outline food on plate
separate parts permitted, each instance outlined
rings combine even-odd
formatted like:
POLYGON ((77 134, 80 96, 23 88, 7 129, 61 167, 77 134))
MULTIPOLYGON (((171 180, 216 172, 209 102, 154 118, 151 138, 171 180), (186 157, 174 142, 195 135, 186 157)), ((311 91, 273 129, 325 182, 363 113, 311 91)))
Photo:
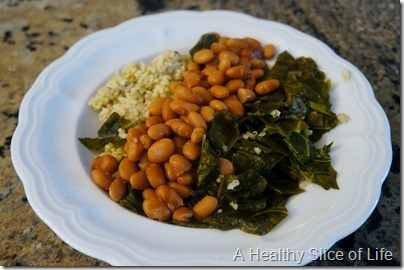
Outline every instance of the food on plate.
POLYGON ((109 193, 110 198, 128 209, 152 219, 190 227, 205 227, 226 230, 237 228, 245 232, 262 235, 268 233, 289 214, 285 205, 289 197, 304 191, 300 186, 301 180, 317 184, 326 189, 338 189, 336 178, 337 173, 332 166, 330 153, 331 143, 318 148, 314 143, 339 123, 338 117, 331 109, 329 94, 331 83, 312 58, 302 57, 295 58, 286 51, 279 53, 272 68, 266 61, 275 57, 277 48, 272 44, 264 44, 251 37, 237 38, 222 36, 217 33, 208 33, 203 35, 189 53, 181 54, 171 51, 167 51, 153 59, 150 66, 143 64, 132 64, 111 78, 90 101, 89 105, 99 112, 101 126, 95 138, 80 138, 81 142, 90 149, 98 152, 92 163, 92 177, 96 185, 109 193), (150 82, 145 77, 153 78, 150 82))

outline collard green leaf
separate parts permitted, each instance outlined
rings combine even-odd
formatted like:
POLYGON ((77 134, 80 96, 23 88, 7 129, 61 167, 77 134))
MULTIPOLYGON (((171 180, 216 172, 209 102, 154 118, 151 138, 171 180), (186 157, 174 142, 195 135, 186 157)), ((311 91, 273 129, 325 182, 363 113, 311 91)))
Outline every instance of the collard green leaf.
POLYGON ((225 111, 220 111, 216 113, 214 118, 207 132, 207 137, 210 143, 213 150, 217 156, 221 156, 227 153, 235 143, 240 137, 240 133, 238 128, 237 117, 233 114, 229 112, 225 111))
POLYGON ((202 142, 201 151, 201 155, 197 169, 197 186, 201 186, 205 184, 209 177, 209 175, 211 179, 216 179, 216 178, 219 174, 219 160, 218 156, 215 155, 210 145, 209 141, 205 135, 203 138, 202 142))
POLYGON ((214 42, 218 41, 219 37, 217 33, 205 33, 207 34, 203 34, 195 45, 191 48, 190 52, 191 56, 193 56, 195 52, 196 52, 204 48, 210 48, 211 44, 214 42))

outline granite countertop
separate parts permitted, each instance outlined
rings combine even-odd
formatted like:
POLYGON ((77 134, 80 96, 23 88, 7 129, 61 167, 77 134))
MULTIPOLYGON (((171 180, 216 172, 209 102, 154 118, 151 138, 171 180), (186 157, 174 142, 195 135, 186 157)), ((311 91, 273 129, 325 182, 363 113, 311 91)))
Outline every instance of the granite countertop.
POLYGON ((401 125, 400 102, 401 97, 400 86, 400 17, 401 7, 398 0, 375 1, 299 1, 295 0, 253 1, 229 0, 225 1, 203 0, 196 1, 182 0, 165 1, 159 0, 141 0, 137 1, 121 0, 109 1, 87 0, 52 1, 46 0, 0 0, 0 49, 1 53, 0 72, 0 121, 2 125, 0 138, 0 265, 9 266, 107 266, 107 263, 83 254, 64 243, 33 211, 24 192, 24 188, 13 167, 10 155, 10 143, 18 121, 19 107, 23 97, 41 71, 49 64, 62 55, 78 40, 98 30, 118 24, 126 20, 143 15, 179 9, 197 10, 225 9, 243 12, 261 18, 273 20, 288 24, 323 41, 338 54, 358 67, 368 79, 373 87, 375 95, 390 120, 393 154, 393 161, 389 172, 383 185, 380 199, 373 213, 363 225, 350 235, 334 244, 330 251, 344 254, 340 260, 334 258, 314 261, 309 265, 316 266, 341 265, 401 265, 400 172, 401 125), (375 256, 383 248, 391 252, 392 256, 389 260, 349 260, 347 253, 363 248, 375 256))

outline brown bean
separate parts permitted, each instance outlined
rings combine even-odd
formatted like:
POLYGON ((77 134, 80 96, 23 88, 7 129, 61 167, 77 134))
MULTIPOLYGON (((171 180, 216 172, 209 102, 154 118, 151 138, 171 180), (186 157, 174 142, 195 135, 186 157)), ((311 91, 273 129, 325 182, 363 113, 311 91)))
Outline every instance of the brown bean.
POLYGON ((246 58, 250 59, 252 56, 252 51, 254 51, 250 48, 246 47, 241 49, 239 55, 240 53, 240 57, 245 58, 246 58))
POLYGON ((243 88, 245 85, 244 81, 240 79, 233 79, 235 80, 230 80, 226 83, 226 87, 229 91, 232 94, 236 93, 239 88, 243 88))
POLYGON ((149 128, 154 125, 158 124, 163 123, 163 120, 161 116, 150 116, 145 120, 145 124, 147 128, 149 128))
POLYGON ((200 79, 201 81, 201 77, 199 73, 200 72, 189 71, 185 71, 183 75, 184 84, 189 87, 193 87, 199 85, 200 79))
POLYGON ((164 169, 166 177, 169 181, 176 181, 176 177, 177 178, 174 174, 169 162, 165 162, 164 165, 164 169))
POLYGON ((130 177, 134 172, 138 171, 137 167, 135 162, 133 162, 126 157, 120 161, 118 169, 119 175, 121 178, 128 181, 130 177))
POLYGON ((143 190, 151 186, 148 180, 144 169, 140 171, 136 172, 131 175, 129 181, 133 189, 139 190, 143 190))
POLYGON ((142 156, 138 162, 137 165, 138 166, 140 170, 145 170, 146 166, 152 162, 148 159, 147 151, 144 151, 143 155, 142 156))
POLYGON ((147 134, 144 134, 139 137, 140 144, 141 143, 143 145, 144 149, 146 149, 150 148, 150 146, 154 143, 153 139, 148 136, 147 134))
POLYGON ((244 103, 249 102, 255 100, 256 96, 255 92, 253 90, 245 88, 239 88, 237 92, 238 100, 239 98, 240 102, 244 104, 244 103))
POLYGON ((205 121, 203 117, 197 112, 190 112, 188 115, 188 123, 194 127, 201 127, 205 129, 206 129, 207 126, 205 121))
POLYGON ((227 69, 231 67, 231 63, 230 59, 226 58, 224 58, 220 60, 218 65, 218 69, 223 72, 227 70, 227 69))
POLYGON ((199 143, 197 144, 194 143, 189 140, 183 145, 182 152, 182 154, 188 159, 192 161, 196 160, 200 157, 201 151, 201 146, 199 143))
POLYGON ((244 65, 235 65, 237 66, 230 67, 230 68, 226 70, 225 74, 228 78, 233 79, 241 79, 245 78, 246 74, 248 74, 248 70, 246 66, 244 65))
POLYGON ((145 200, 149 199, 151 200, 155 199, 153 200, 158 200, 158 199, 155 193, 155 189, 151 188, 147 188, 142 191, 142 198, 145 200))
POLYGON ((177 176, 177 177, 190 170, 192 166, 188 159, 186 159, 183 155, 177 154, 173 154, 169 159, 169 163, 171 167, 173 170, 174 175, 177 176))
POLYGON ((250 60, 251 68, 256 69, 265 69, 267 66, 266 62, 263 60, 258 58, 254 58, 250 60))
POLYGON ((257 79, 258 79, 264 76, 264 70, 262 69, 258 69, 259 68, 255 69, 252 69, 251 72, 253 77, 257 79))
POLYGON ((168 125, 161 123, 162 124, 157 124, 152 126, 148 129, 147 134, 152 140, 157 141, 163 138, 169 137, 171 134, 171 129, 168 125))
POLYGON ((244 108, 243 104, 239 101, 237 97, 233 95, 230 95, 229 97, 223 100, 223 101, 226 105, 227 106, 229 111, 238 116, 242 117, 244 114, 244 108))
POLYGON ((262 47, 261 43, 257 40, 257 39, 249 37, 246 37, 242 39, 247 42, 248 46, 256 50, 258 49, 259 51, 262 47))
POLYGON ((276 49, 274 45, 272 44, 266 44, 263 48, 263 55, 265 59, 270 59, 275 55, 276 49))
POLYGON ((193 58, 194 62, 198 64, 206 64, 213 60, 214 56, 214 53, 209 49, 202 49, 194 53, 193 58))
POLYGON ((192 193, 192 189, 189 187, 185 185, 180 184, 176 182, 172 181, 173 182, 168 182, 167 185, 176 191, 182 198, 186 198, 190 197, 192 193))
POLYGON ((209 122, 208 123, 212 121, 214 117, 215 111, 212 107, 208 106, 202 106, 200 110, 200 113, 203 118, 204 118, 205 122, 209 122))
POLYGON ((165 124, 167 124, 171 129, 174 133, 182 137, 186 138, 190 138, 191 134, 192 134, 193 128, 192 126, 184 122, 183 120, 176 118, 177 119, 172 119, 166 122, 165 124))
POLYGON ((117 170, 118 168, 118 162, 112 155, 106 154, 104 155, 103 155, 95 157, 92 163, 91 168, 94 169, 99 169, 105 172, 111 173, 111 174, 117 170))
POLYGON ((182 185, 187 186, 193 184, 195 180, 195 173, 192 171, 188 171, 178 176, 176 180, 178 181, 176 182, 182 185))
POLYGON ((219 111, 223 110, 228 109, 227 105, 222 101, 217 99, 214 99, 210 101, 209 106, 215 110, 215 111, 219 111))
POLYGON ((152 219, 160 221, 166 221, 170 219, 172 214, 170 209, 168 208, 167 204, 159 200, 149 199, 147 199, 143 201, 142 206, 144 212, 146 216, 152 219))
POLYGON ((183 100, 178 99, 174 99, 170 104, 170 108, 175 112, 180 115, 184 115, 187 114, 192 111, 199 111, 199 106, 193 103, 188 102, 183 100))
POLYGON ((159 163, 167 161, 171 155, 175 152, 175 146, 173 140, 169 138, 165 138, 153 143, 150 147, 147 152, 147 156, 150 161, 152 162, 159 163))
POLYGON ((127 154, 128 159, 132 161, 133 162, 137 162, 142 157, 144 149, 144 147, 142 143, 140 141, 136 143, 130 142, 132 141, 127 141, 125 145, 125 147, 127 154))
POLYGON ((159 97, 161 98, 157 98, 150 102, 148 106, 148 110, 150 115, 159 116, 161 116, 162 110, 163 105, 164 103, 167 99, 167 97, 159 97))
POLYGON ((265 80, 257 84, 256 85, 254 91, 259 95, 264 95, 270 93, 279 88, 280 84, 280 81, 277 79, 267 79, 269 80, 265 80))
POLYGON ((167 121, 174 118, 178 117, 177 113, 176 113, 170 108, 170 104, 172 100, 173 99, 168 99, 163 105, 162 111, 162 115, 163 121, 167 121))
POLYGON ((188 71, 192 71, 199 72, 200 70, 200 68, 198 64, 192 61, 189 61, 187 65, 187 69, 188 71))
POLYGON ((207 77, 207 80, 210 85, 220 85, 224 83, 225 79, 224 73, 221 71, 219 70, 211 72, 207 77))
POLYGON ((207 195, 197 203, 194 206, 192 210, 193 210, 195 219, 200 220, 205 218, 209 216, 215 211, 218 204, 218 201, 216 197, 209 195, 207 195))
POLYGON ((198 99, 198 103, 199 105, 208 104, 210 100, 214 99, 213 98, 209 91, 205 88, 201 86, 195 86, 197 87, 193 87, 191 90, 194 96, 198 99))
POLYGON ((124 180, 118 177, 119 178, 114 179, 111 184, 109 188, 109 196, 113 201, 118 202, 124 198, 127 192, 127 186, 124 180))
POLYGON ((234 169, 233 165, 231 161, 225 158, 221 157, 219 159, 219 170, 221 175, 229 175, 233 173, 234 169))
POLYGON ((242 39, 236 38, 229 38, 226 42, 226 46, 229 48, 234 48, 240 50, 243 48, 244 48, 248 47, 248 43, 242 39))
POLYGON ((127 133, 127 139, 128 143, 130 141, 134 143, 135 143, 139 142, 139 138, 142 134, 146 133, 146 128, 147 130, 146 126, 143 133, 143 128, 136 126, 137 127, 130 128, 127 133))
POLYGON ((200 100, 199 101, 198 97, 193 94, 190 87, 182 85, 181 85, 177 87, 174 92, 174 97, 175 99, 179 99, 184 101, 196 104, 198 104, 200 100))
POLYGON ((217 99, 223 99, 229 96, 229 91, 225 86, 219 85, 213 85, 209 90, 212 96, 217 99))
POLYGON ((170 210, 173 211, 178 208, 182 206, 183 206, 183 200, 181 196, 173 189, 170 187, 166 185, 161 185, 157 187, 155 191, 156 195, 160 200, 165 202, 170 210))
POLYGON ((161 167, 155 163, 152 163, 148 165, 145 170, 146 177, 148 181, 152 187, 156 188, 160 185, 162 185, 166 183, 165 173, 161 167))
POLYGON ((109 187, 113 180, 113 179, 112 175, 99 169, 93 169, 92 172, 92 178, 96 185, 102 189, 107 190, 108 190, 109 187))
POLYGON ((213 42, 210 47, 210 48, 214 54, 217 54, 226 49, 226 46, 225 45, 218 42, 213 42))
POLYGON ((202 142, 204 134, 205 134, 205 129, 203 128, 194 128, 193 132, 192 132, 190 140, 191 142, 196 144, 202 142))
POLYGON ((174 211, 172 215, 172 219, 180 222, 184 222, 184 223, 188 222, 192 219, 193 215, 193 211, 190 209, 186 207, 180 207, 174 211))
POLYGON ((220 52, 218 56, 219 61, 226 59, 229 60, 232 66, 237 65, 239 63, 240 57, 236 54, 228 50, 223 50, 225 51, 220 52))

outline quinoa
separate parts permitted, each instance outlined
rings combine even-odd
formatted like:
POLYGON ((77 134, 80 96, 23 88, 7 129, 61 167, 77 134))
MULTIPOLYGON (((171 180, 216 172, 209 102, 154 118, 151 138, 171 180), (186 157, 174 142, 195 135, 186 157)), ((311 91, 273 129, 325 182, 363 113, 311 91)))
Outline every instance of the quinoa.
MULTIPOLYGON (((148 106, 151 101, 160 97, 170 96, 172 94, 169 86, 170 82, 182 80, 185 69, 190 58, 190 54, 181 54, 171 50, 167 50, 153 58, 149 64, 142 62, 129 64, 113 74, 104 85, 99 88, 94 96, 90 98, 88 105, 98 113, 98 118, 101 125, 106 121, 113 112, 117 113, 122 117, 130 121, 135 124, 145 121, 148 116, 148 106)), ((113 156, 118 160, 122 159, 125 155, 122 147, 115 147, 111 142, 104 147, 104 151, 99 155, 109 154, 113 156)), ((124 139, 126 135, 124 130, 119 130, 119 136, 124 139)))
POLYGON ((151 63, 147 64, 143 62, 128 64, 121 70, 113 74, 104 85, 99 88, 94 96, 89 101, 88 105, 98 112, 98 117, 101 124, 104 123, 113 112, 117 113, 122 117, 134 123, 138 123, 144 121, 148 116, 148 112, 147 108, 150 102, 159 97, 171 96, 171 91, 169 87, 170 82, 182 80, 185 69, 190 57, 188 54, 180 54, 171 50, 166 50, 161 54, 152 59, 151 63))

